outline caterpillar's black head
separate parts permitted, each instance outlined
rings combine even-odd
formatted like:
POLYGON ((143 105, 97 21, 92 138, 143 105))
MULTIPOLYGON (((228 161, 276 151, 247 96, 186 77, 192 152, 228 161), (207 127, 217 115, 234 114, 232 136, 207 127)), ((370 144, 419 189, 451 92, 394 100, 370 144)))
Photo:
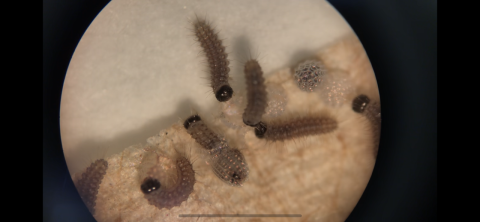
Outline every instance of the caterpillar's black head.
POLYGON ((261 122, 259 122, 255 127, 255 134, 257 138, 263 138, 265 133, 266 133, 267 129, 267 125, 265 123, 261 122))
POLYGON ((190 117, 186 120, 185 119, 184 125, 185 129, 187 129, 191 126, 190 125, 196 122, 201 121, 201 120, 200 116, 196 115, 194 115, 190 117))
POLYGON ((233 172, 232 176, 231 174, 230 183, 233 184, 242 184, 242 183, 245 178, 243 174, 235 172, 233 172))
POLYGON ((224 85, 218 89, 215 93, 215 95, 216 99, 220 102, 225 102, 229 100, 232 97, 233 93, 233 89, 228 85, 224 85))
POLYGON ((141 185, 141 189, 144 194, 150 194, 150 193, 155 191, 159 189, 161 185, 160 186, 160 182, 156 179, 150 177, 146 177, 148 178, 145 178, 141 185))
POLYGON ((367 96, 362 94, 362 95, 357 96, 353 101, 352 103, 352 107, 353 111, 357 112, 358 113, 363 113, 367 105, 369 104, 370 100, 367 96))

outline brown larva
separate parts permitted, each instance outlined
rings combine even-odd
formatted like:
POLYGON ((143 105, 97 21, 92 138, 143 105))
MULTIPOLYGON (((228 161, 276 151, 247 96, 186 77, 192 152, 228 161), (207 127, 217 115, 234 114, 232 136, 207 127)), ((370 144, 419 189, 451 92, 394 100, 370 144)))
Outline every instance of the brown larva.
POLYGON ((226 142, 222 137, 211 130, 204 123, 199 115, 192 115, 184 121, 184 126, 187 131, 192 137, 198 143, 206 150, 211 151, 216 149, 220 149, 229 145, 226 142))
POLYGON ((324 134, 332 132, 338 128, 338 124, 335 119, 327 115, 323 116, 316 116, 312 115, 310 116, 298 117, 288 120, 278 119, 280 120, 274 120, 267 122, 260 122, 255 128, 255 133, 256 137, 270 141, 281 141, 293 139, 306 136, 324 134))
POLYGON ((373 138, 374 143, 373 145, 374 155, 376 158, 378 151, 380 138, 381 128, 381 111, 380 104, 376 102, 372 102, 368 96, 362 94, 354 98, 352 104, 352 108, 355 112, 363 114, 370 124, 371 128, 370 128, 373 138))
POLYGON ((186 119, 183 125, 187 131, 204 149, 208 150, 208 153, 211 160, 211 167, 217 177, 228 184, 234 186, 242 186, 248 177, 248 165, 242 153, 237 149, 229 146, 225 139, 208 128, 203 122, 200 116, 194 115, 186 119))
POLYGON ((156 178, 155 174, 149 176, 145 178, 141 184, 140 189, 144 194, 144 197, 148 200, 149 204, 153 205, 159 209, 165 208, 170 209, 176 206, 180 206, 182 202, 186 201, 194 189, 194 184, 196 183, 195 174, 192 163, 186 157, 179 155, 176 159, 177 178, 172 186, 167 188, 167 187, 161 185, 159 178, 156 178))
POLYGON ((267 105, 267 95, 266 88, 264 82, 263 73, 259 64, 256 60, 253 59, 246 62, 244 70, 246 80, 247 90, 247 106, 243 114, 243 121, 246 125, 253 126, 257 125, 261 120, 262 116, 265 112, 267 105))
POLYGON ((194 31, 198 41, 202 47, 203 51, 207 58, 210 74, 210 83, 216 98, 218 101, 223 102, 227 101, 231 98, 233 94, 233 90, 230 86, 228 82, 230 68, 229 67, 229 62, 227 53, 225 52, 225 48, 222 44, 222 40, 218 39, 218 35, 210 25, 209 23, 204 20, 197 18, 193 25, 194 25, 194 31))
POLYGON ((95 215, 95 210, 96 200, 98 192, 100 185, 108 167, 108 161, 102 159, 97 160, 88 167, 76 184, 77 189, 79 192, 80 196, 84 202, 91 213, 95 215))

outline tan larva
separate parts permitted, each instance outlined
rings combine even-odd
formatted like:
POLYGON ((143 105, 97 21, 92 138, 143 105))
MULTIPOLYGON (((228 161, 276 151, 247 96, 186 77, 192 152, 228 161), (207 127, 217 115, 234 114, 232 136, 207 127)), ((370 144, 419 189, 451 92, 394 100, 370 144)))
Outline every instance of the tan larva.
POLYGON ((91 213, 95 215, 95 210, 96 200, 99 188, 103 178, 108 168, 108 162, 103 159, 99 159, 90 165, 82 175, 81 177, 75 184, 79 192, 80 196, 84 202, 91 213))
POLYGON ((332 132, 338 128, 338 124, 336 120, 329 116, 307 116, 303 117, 299 117, 289 120, 274 120, 267 122, 260 122, 255 128, 255 135, 259 138, 264 139, 270 141, 281 141, 293 139, 306 136, 324 134, 332 132))
POLYGON ((244 70, 246 80, 247 90, 247 106, 243 114, 243 120, 246 125, 253 126, 257 125, 261 120, 262 116, 265 112, 267 105, 267 95, 266 88, 264 82, 263 73, 259 64, 257 61, 252 59, 246 62, 244 70))
POLYGON ((230 68, 229 67, 229 60, 227 59, 228 55, 225 51, 225 47, 223 46, 222 41, 218 38, 218 34, 214 30, 207 21, 197 18, 193 25, 194 25, 194 31, 198 41, 202 47, 203 51, 207 58, 210 74, 210 83, 216 98, 218 101, 223 102, 227 101, 231 98, 233 94, 233 90, 230 86, 228 82, 230 68))

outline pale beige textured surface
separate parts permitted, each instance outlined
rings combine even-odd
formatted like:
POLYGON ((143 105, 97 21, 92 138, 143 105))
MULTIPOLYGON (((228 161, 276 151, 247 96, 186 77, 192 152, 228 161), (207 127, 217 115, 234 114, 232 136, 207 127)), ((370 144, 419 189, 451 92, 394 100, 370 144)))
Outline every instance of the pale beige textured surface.
MULTIPOLYGON (((324 103, 319 93, 307 93, 299 89, 294 81, 290 67, 279 70, 266 78, 266 83, 280 85, 284 88, 288 98, 286 110, 279 118, 288 118, 294 115, 328 112, 339 120, 339 130, 327 135, 312 136, 282 143, 266 143, 254 137, 252 128, 244 127, 230 127, 221 121, 220 113, 199 113, 213 129, 224 134, 231 145, 241 149, 250 167, 249 179, 243 187, 231 187, 217 179, 211 171, 199 146, 187 133, 180 121, 147 140, 148 144, 129 147, 119 154, 107 158, 110 166, 98 192, 95 218, 100 221, 191 221, 192 218, 178 218, 178 214, 301 214, 302 218, 214 218, 220 221, 343 221, 353 209, 363 192, 369 180, 375 161, 372 151, 372 136, 363 117, 351 110, 350 104, 353 97, 362 92, 377 101, 379 97, 374 74, 364 50, 357 38, 351 34, 320 50, 316 55, 331 69, 340 69, 347 73, 356 92, 348 96, 348 102, 341 107, 332 107, 324 103), (149 204, 140 190, 140 183, 148 170, 156 163, 166 171, 162 183, 168 184, 176 176, 172 159, 174 148, 187 151, 195 161, 194 168, 198 173, 194 191, 185 203, 170 210, 160 210, 149 204)), ((239 122, 242 113, 229 111, 227 117, 232 122, 239 122)), ((193 218, 202 221, 212 221, 212 218, 193 218)))

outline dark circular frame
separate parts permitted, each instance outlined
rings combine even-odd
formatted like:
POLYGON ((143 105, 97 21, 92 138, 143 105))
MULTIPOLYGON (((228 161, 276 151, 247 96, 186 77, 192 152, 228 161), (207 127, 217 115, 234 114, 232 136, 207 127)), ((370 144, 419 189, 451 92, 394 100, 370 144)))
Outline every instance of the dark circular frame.
MULTIPOLYGON (((330 3, 340 12, 358 36, 368 54, 378 82, 382 106, 382 127, 380 147, 376 164, 370 181, 358 204, 346 221, 437 221, 437 0, 390 0, 331 0, 330 3)), ((71 58, 78 43, 88 26, 109 1, 103 0, 44 0, 43 9, 43 221, 95 221, 80 198, 68 171, 61 144, 59 119, 60 101, 64 78, 71 58)))

